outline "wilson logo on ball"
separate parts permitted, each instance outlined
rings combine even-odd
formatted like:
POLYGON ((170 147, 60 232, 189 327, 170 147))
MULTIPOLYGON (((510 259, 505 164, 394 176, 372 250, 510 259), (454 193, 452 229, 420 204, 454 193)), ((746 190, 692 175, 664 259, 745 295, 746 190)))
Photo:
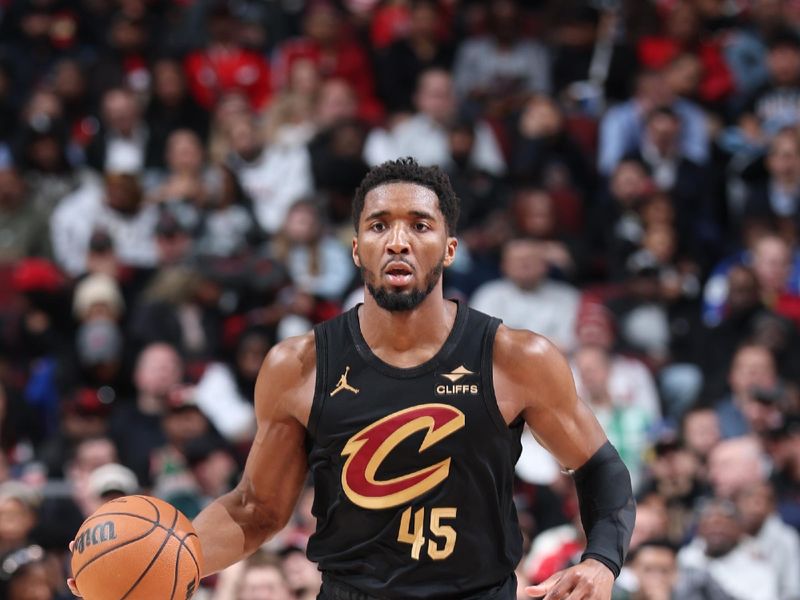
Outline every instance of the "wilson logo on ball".
POLYGON ((100 524, 88 528, 79 534, 75 542, 75 548, 78 553, 83 553, 85 549, 91 546, 100 544, 107 541, 116 539, 115 526, 113 521, 107 521, 100 524))

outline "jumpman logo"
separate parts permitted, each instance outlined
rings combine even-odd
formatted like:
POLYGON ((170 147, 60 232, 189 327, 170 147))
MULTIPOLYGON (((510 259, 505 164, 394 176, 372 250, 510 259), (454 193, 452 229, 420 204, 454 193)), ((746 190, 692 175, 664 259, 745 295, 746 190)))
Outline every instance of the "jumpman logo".
POLYGON ((349 385, 347 381, 347 376, 350 369, 349 364, 345 371, 341 376, 334 390, 330 394, 331 397, 343 390, 348 390, 354 393, 354 394, 358 394, 360 390, 349 385))

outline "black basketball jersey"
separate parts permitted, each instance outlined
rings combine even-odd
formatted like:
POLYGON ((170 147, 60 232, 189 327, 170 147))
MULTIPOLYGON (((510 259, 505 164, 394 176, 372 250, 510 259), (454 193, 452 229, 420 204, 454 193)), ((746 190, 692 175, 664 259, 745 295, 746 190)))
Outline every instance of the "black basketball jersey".
POLYGON ((379 598, 514 598, 514 585, 507 585, 521 557, 522 543, 512 496, 513 469, 521 451, 522 421, 507 427, 497 405, 492 384, 492 347, 499 321, 459 303, 455 322, 445 344, 431 360, 412 368, 395 368, 373 354, 361 334, 356 308, 316 327, 317 372, 316 389, 309 421, 309 465, 315 488, 313 510, 318 526, 308 545, 308 555, 328 577, 379 598), (496 591, 505 582, 504 592, 496 591))

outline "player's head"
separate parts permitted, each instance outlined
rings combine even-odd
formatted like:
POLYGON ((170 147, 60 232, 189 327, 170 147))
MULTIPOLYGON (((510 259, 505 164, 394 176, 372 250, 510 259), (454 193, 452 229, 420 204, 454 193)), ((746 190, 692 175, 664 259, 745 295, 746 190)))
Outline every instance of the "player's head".
POLYGON ((353 241, 353 259, 360 269, 368 290, 380 307, 392 311, 406 311, 417 307, 440 284, 443 267, 450 265, 454 259, 457 242, 454 236, 459 213, 458 200, 446 174, 437 167, 422 167, 409 157, 378 165, 368 173, 356 191, 353 203, 353 216, 356 235, 353 241))

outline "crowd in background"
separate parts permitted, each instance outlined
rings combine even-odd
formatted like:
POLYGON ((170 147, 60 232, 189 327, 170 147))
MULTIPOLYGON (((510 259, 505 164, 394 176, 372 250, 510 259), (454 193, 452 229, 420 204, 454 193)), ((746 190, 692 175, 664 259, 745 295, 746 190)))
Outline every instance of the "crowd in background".
MULTIPOLYGON (((444 274, 446 294, 505 321, 547 335, 569 357, 582 399, 590 405, 630 470, 639 507, 630 556, 613 592, 616 600, 719 599, 794 600, 800 596, 800 1, 790 0, 0 0, 0 596, 12 600, 66 599, 67 548, 82 520, 108 498, 142 491, 167 499, 191 517, 235 484, 254 433, 253 388, 260 363, 271 346, 359 303, 364 289, 350 257, 353 190, 371 166, 403 155, 446 169, 461 201, 458 259, 444 274)), ((526 554, 517 571, 520 584, 540 581, 579 557, 583 541, 572 479, 527 435, 515 489, 526 554)), ((215 600, 315 599, 321 578, 302 550, 314 526, 311 488, 304 492, 291 525, 249 560, 203 582, 202 597, 215 600)))

